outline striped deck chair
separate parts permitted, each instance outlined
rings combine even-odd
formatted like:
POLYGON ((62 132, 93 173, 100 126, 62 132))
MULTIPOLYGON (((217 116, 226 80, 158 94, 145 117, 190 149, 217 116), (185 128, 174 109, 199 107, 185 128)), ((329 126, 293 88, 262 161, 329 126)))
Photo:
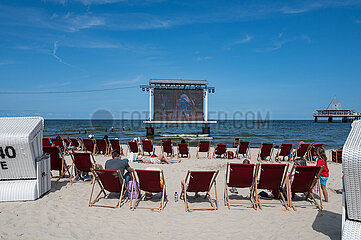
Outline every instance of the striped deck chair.
POLYGON ((220 170, 214 171, 188 171, 185 179, 181 183, 181 192, 180 199, 184 199, 186 212, 190 212, 196 210, 218 210, 218 200, 216 182, 216 178, 220 170), (206 197, 210 202, 212 208, 190 208, 188 197, 188 192, 193 192, 197 194, 199 192, 206 192, 206 197), (215 197, 215 203, 212 197, 210 192, 214 185, 215 197))
POLYGON ((257 204, 255 200, 253 192, 254 188, 255 178, 257 174, 255 170, 255 165, 253 164, 229 163, 227 163, 225 183, 224 198, 225 204, 230 210, 232 205, 236 205, 251 204, 254 209, 257 210, 257 204), (228 192, 229 188, 249 188, 249 199, 245 201, 231 201, 228 192))
POLYGON ((268 157, 268 160, 272 160, 272 156, 274 147, 274 143, 261 143, 260 148, 257 159, 257 161, 260 161, 267 160, 268 157))
POLYGON ((239 144, 236 151, 236 158, 240 158, 241 156, 241 155, 246 158, 251 159, 250 144, 252 143, 249 141, 239 141, 239 144))
POLYGON ((259 174, 259 179, 257 184, 255 184, 255 195, 256 201, 260 209, 262 210, 262 205, 277 204, 282 204, 288 211, 288 204, 285 198, 285 194, 283 190, 283 185, 287 174, 288 168, 288 164, 258 164, 259 174), (269 190, 273 192, 273 193, 277 193, 280 200, 280 202, 274 202, 270 201, 266 202, 261 202, 258 195, 258 190, 269 190))
POLYGON ((130 208, 134 210, 136 208, 150 209, 152 210, 161 211, 164 207, 164 202, 166 198, 166 186, 163 171, 161 170, 145 170, 135 169, 133 173, 133 181, 131 193, 135 188, 136 183, 138 187, 137 197, 133 200, 133 194, 131 197, 130 204, 130 208), (138 198, 141 196, 141 191, 153 193, 161 193, 161 199, 159 207, 152 207, 138 206, 140 201, 144 199, 145 193, 142 198, 138 198), (134 204, 133 201, 134 200, 134 204))
POLYGON ((315 206, 321 210, 323 209, 321 191, 320 182, 319 177, 322 171, 323 167, 311 166, 294 166, 291 171, 291 175, 294 173, 293 183, 290 183, 288 175, 287 180, 287 192, 288 206, 293 208, 294 211, 296 211, 296 207, 299 206, 305 207, 308 206, 315 206), (309 196, 314 201, 309 204, 301 204, 297 205, 293 203, 296 201, 291 199, 291 193, 307 193, 305 200, 307 200, 309 196), (313 188, 317 183, 320 194, 319 204, 312 193, 313 188), (316 205, 312 205, 313 202, 316 205))
POLYGON ((199 160, 200 156, 199 158, 199 153, 206 153, 207 158, 209 158, 210 148, 211 142, 209 141, 199 141, 198 147, 197 150, 197 157, 199 160))
POLYGON ((281 161, 281 158, 279 157, 282 157, 282 159, 284 162, 287 156, 291 161, 290 155, 292 154, 294 144, 287 144, 281 143, 278 149, 277 156, 276 154, 275 161, 281 161))
POLYGON ((108 170, 96 169, 92 169, 91 171, 93 175, 91 191, 88 204, 89 207, 96 206, 102 207, 119 208, 126 192, 124 184, 124 180, 120 171, 118 170, 108 170), (101 193, 103 193, 105 198, 111 194, 109 193, 119 193, 119 198, 115 206, 109 205, 95 204, 95 202, 99 201, 101 193), (94 192, 94 188, 97 183, 100 188, 99 192, 92 201, 92 197, 94 192), (106 190, 108 193, 107 195, 106 190))

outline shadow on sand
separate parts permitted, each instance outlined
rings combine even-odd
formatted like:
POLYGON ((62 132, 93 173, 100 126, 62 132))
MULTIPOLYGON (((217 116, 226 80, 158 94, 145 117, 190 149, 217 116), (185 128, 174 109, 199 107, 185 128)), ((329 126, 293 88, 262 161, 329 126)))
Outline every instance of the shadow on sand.
POLYGON ((312 225, 312 228, 316 231, 324 234, 333 240, 340 239, 341 237, 341 227, 342 215, 338 213, 331 212, 326 210, 322 210, 324 211, 319 211, 312 225))

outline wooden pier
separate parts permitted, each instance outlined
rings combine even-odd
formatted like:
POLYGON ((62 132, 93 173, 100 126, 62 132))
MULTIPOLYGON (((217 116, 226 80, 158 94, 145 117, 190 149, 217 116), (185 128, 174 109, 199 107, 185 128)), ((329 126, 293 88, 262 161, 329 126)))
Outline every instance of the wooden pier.
POLYGON ((313 114, 314 120, 317 123, 319 118, 327 118, 329 122, 333 122, 334 117, 335 118, 342 118, 342 122, 352 122, 353 120, 357 120, 361 119, 361 113, 354 111, 355 110, 344 109, 341 104, 335 96, 334 98, 331 102, 326 110, 316 110, 317 112, 313 114))

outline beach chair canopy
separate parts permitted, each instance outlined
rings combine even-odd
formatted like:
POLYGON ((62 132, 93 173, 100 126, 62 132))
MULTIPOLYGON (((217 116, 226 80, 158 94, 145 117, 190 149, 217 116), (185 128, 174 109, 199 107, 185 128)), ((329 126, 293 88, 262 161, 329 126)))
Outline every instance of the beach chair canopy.
POLYGON ((352 127, 348 137, 343 148, 342 155, 342 168, 344 175, 343 212, 342 213, 343 217, 342 228, 342 239, 361 239, 361 169, 361 121, 357 120, 352 123, 352 127))
POLYGON ((4 118, 0 118, 0 145, 2 149, 3 156, 2 161, 4 161, 7 169, 0 169, 0 180, 23 179, 37 179, 36 159, 42 157, 43 153, 42 144, 44 121, 44 119, 40 117, 6 117, 4 118))

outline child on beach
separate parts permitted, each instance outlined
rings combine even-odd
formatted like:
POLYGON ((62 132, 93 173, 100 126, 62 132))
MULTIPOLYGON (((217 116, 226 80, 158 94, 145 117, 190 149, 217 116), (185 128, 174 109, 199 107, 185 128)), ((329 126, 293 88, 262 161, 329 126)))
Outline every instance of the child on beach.
POLYGON ((329 170, 327 164, 327 159, 324 148, 322 147, 320 147, 316 149, 317 158, 318 158, 317 162, 317 166, 322 166, 324 167, 320 175, 320 182, 322 191, 325 198, 324 202, 328 202, 328 193, 326 188, 326 184, 329 176, 329 170))

